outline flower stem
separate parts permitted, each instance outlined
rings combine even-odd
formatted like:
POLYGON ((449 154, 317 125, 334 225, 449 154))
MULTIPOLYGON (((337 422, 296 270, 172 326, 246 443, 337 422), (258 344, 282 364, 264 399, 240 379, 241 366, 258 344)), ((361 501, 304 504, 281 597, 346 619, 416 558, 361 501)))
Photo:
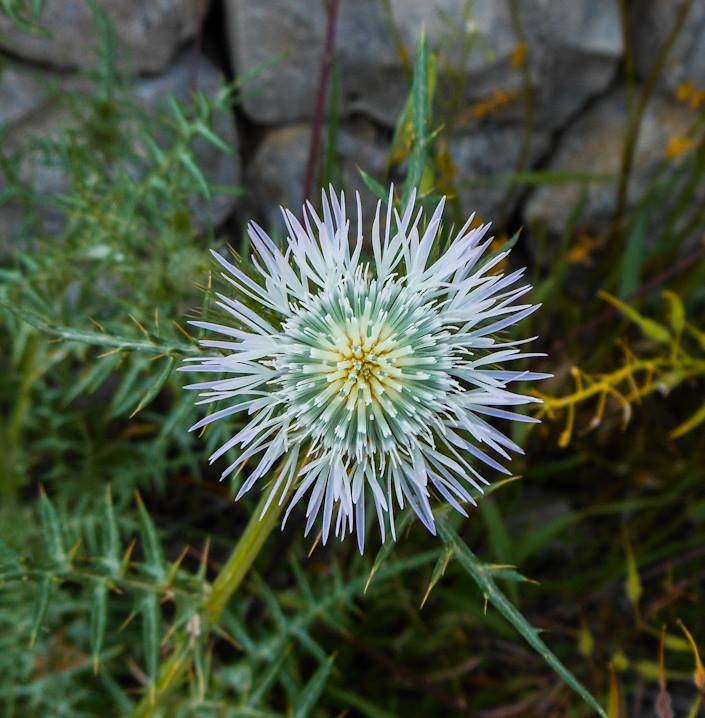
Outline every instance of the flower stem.
MULTIPOLYGON (((211 590, 203 601, 197 612, 202 620, 202 634, 208 634, 219 621, 226 606, 242 582, 278 521, 284 501, 280 502, 277 496, 273 498, 264 515, 260 520, 270 493, 264 492, 247 525, 226 563, 221 569, 212 585, 211 590)), ((188 638, 185 634, 176 638, 174 642, 175 647, 171 655, 162 665, 156 678, 132 714, 132 718, 149 718, 155 715, 163 705, 170 692, 181 683, 191 664, 191 652, 188 638)))
POLYGON ((236 546, 227 562, 222 568, 212 586, 211 592, 203 606, 203 616, 208 622, 217 623, 224 609, 246 575, 266 540, 278 522, 282 507, 275 497, 272 501, 264 516, 260 519, 269 495, 266 491, 262 496, 236 546))

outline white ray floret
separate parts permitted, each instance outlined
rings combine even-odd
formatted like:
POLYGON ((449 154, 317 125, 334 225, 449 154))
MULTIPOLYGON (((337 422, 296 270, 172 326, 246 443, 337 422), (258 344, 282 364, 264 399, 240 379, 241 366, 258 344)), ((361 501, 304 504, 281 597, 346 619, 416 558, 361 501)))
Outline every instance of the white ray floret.
POLYGON ((432 259, 443 216, 443 199, 426 224, 412 197, 401 215, 393 209, 392 191, 384 213, 378 203, 371 233, 370 261, 363 254, 362 210, 356 196, 356 232, 352 242, 343 194, 322 194, 322 217, 307 202, 301 221, 283 209, 288 235, 284 254, 256 223, 249 224, 257 280, 214 252, 234 293, 218 295, 217 306, 230 317, 228 325, 197 321, 192 323, 224 338, 203 340, 202 345, 219 351, 212 356, 192 360, 182 370, 218 375, 187 387, 199 391, 200 403, 225 402, 224 406, 195 424, 193 430, 237 414, 245 416, 244 426, 210 456, 211 464, 233 448, 237 457, 221 474, 225 478, 246 464, 253 466, 237 498, 263 479, 276 464, 280 466, 270 490, 270 499, 293 494, 284 521, 294 505, 307 496, 307 533, 321 515, 324 544, 333 528, 340 538, 355 531, 361 552, 364 547, 366 509, 374 508, 384 541, 387 526, 395 536, 394 511, 409 504, 429 531, 436 533, 430 501, 435 494, 462 513, 487 482, 477 468, 482 465, 508 474, 498 460, 522 450, 488 421, 496 419, 527 422, 533 419, 505 408, 538 401, 508 389, 511 383, 545 378, 545 374, 503 368, 503 364, 542 355, 519 349, 528 340, 506 341, 496 335, 535 311, 537 305, 517 303, 531 287, 519 284, 523 269, 507 275, 489 273, 507 254, 480 261, 491 240, 486 237, 489 225, 471 228, 473 217, 452 237, 445 252, 432 259))

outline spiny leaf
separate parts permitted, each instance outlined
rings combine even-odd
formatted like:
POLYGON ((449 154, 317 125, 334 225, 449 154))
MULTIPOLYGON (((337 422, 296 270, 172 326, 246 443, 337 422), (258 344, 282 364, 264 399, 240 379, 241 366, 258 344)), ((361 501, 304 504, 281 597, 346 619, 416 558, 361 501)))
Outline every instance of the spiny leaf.
POLYGON ((542 640, 537 629, 533 627, 497 587, 491 575, 468 547, 460 539, 444 515, 439 515, 436 522, 439 534, 447 546, 452 547, 458 561, 480 588, 486 597, 504 617, 546 661, 568 686, 581 696, 599 715, 605 717, 605 712, 598 702, 564 665, 542 640))
POLYGON ((99 679, 112 699, 119 715, 127 716, 132 714, 134 707, 133 703, 131 702, 122 686, 115 680, 107 669, 105 665, 103 665, 99 675, 99 679))
POLYGON ((421 602, 420 607, 423 608, 432 590, 444 574, 453 554, 452 548, 446 547, 446 548, 437 561, 435 565, 427 588, 421 602))
POLYGON ((425 32, 422 33, 416 54, 411 92, 412 102, 412 117, 413 141, 409 159, 407 176, 402 197, 402 206, 406 205, 414 189, 419 188, 424 172, 428 155, 428 140, 430 121, 429 63, 428 48, 425 32))
POLYGON ((293 718, 307 718, 315 706, 324 688, 330 674, 335 658, 335 653, 325 661, 318 668, 297 700, 293 718))
POLYGON ((39 505, 40 515, 43 531, 43 536, 49 557, 55 566, 61 567, 66 564, 67 557, 63 541, 61 525, 57 512, 53 504, 42 487, 40 491, 39 505))
POLYGON ((150 388, 129 417, 131 418, 137 414, 155 398, 158 394, 171 374, 176 361, 175 357, 167 356, 161 371, 155 378, 151 380, 150 388))
MULTIPOLYGON (((364 588, 365 594, 375 575, 384 562, 388 557, 395 545, 395 541, 391 537, 387 537, 387 539, 381 546, 374 561, 364 588)), ((397 533, 401 534, 411 518, 411 514, 407 509, 400 517, 397 526, 397 533)))
POLYGON ((133 551, 137 542, 137 538, 133 538, 129 545, 127 547, 122 556, 118 570, 118 577, 123 578, 130 567, 130 563, 133 551))
POLYGON ((250 695, 249 703, 254 706, 258 704, 268 692, 270 687, 274 684, 280 672, 285 661, 289 655, 292 647, 290 643, 282 642, 277 653, 269 657, 267 667, 262 674, 260 681, 250 695))
POLYGON ((172 585, 175 580, 181 565, 189 550, 189 546, 184 546, 181 552, 175 561, 169 565, 165 580, 165 584, 168 586, 172 585))
POLYGON ((106 381, 108 377, 117 367, 122 360, 122 355, 116 352, 109 355, 98 358, 91 366, 89 371, 85 373, 81 379, 71 388, 67 392, 64 399, 65 404, 68 405, 80 395, 87 394, 94 392, 106 381))
POLYGON ((484 564, 487 571, 491 573, 493 577, 513 583, 530 583, 536 585, 539 583, 518 572, 514 566, 506 564, 484 564))
POLYGON ((196 132, 207 140, 211 144, 224 153, 230 155, 234 152, 229 145, 204 123, 200 123, 196 125, 196 132))
POLYGON ((92 600, 90 622, 90 638, 93 667, 93 672, 97 675, 99 667, 99 658, 103 645, 106 631, 107 619, 107 604, 108 590, 105 582, 101 581, 94 587, 92 600))
POLYGON ((179 160, 189 173, 194 179, 201 193, 205 199, 210 199, 211 195, 211 190, 205 177, 194 161, 191 155, 187 153, 183 153, 179 156, 179 160))
POLYGON ((46 575, 41 578, 36 590, 30 634, 30 646, 34 645, 36 641, 47 612, 51 589, 51 576, 46 575))
POLYGON ((108 418, 115 418, 121 415, 137 402, 137 390, 136 385, 145 366, 144 358, 139 355, 133 355, 129 363, 119 386, 115 392, 110 403, 108 418))
POLYGON ((364 183, 377 198, 386 203, 388 199, 388 191, 376 180, 360 168, 358 170, 364 183))
POLYGON ((159 664, 160 643, 161 629, 161 614, 159 604, 159 599, 157 593, 147 593, 143 598, 141 604, 142 625, 146 672, 152 681, 156 680, 159 664))
POLYGON ((179 343, 161 344, 147 340, 137 340, 126 337, 115 336, 99 332, 79 330, 69 327, 59 326, 33 312, 0 299, 0 306, 5 308, 20 319, 43 332, 63 339, 67 341, 76 341, 96 346, 110 347, 156 354, 163 354, 171 352, 179 354, 192 354, 194 350, 194 345, 179 343))
POLYGON ((119 533, 112 498, 111 485, 107 485, 105 495, 103 533, 104 538, 103 551, 105 561, 113 572, 117 571, 120 563, 120 548, 119 533))
POLYGON ((162 545, 153 522, 139 494, 136 495, 138 507, 140 530, 142 538, 142 546, 145 557, 145 567, 156 579, 160 581, 164 579, 166 573, 165 566, 165 562, 162 545))
POLYGON ((426 64, 424 68, 420 67, 422 45, 426 42, 425 35, 421 36, 417 50, 413 75, 411 92, 407 97, 403 108, 397 120, 389 154, 389 163, 394 164, 399 164, 405 160, 413 149, 415 140, 420 136, 416 133, 419 128, 418 122, 423 116, 416 114, 417 103, 421 101, 421 96, 414 90, 423 91, 422 81, 427 89, 427 113, 430 113, 432 98, 435 91, 436 81, 436 63, 433 55, 426 57, 426 64), (424 72, 426 75, 426 79, 421 78, 424 72), (419 83, 415 84, 418 77, 419 83))
POLYGON ((175 121, 177 127, 185 134, 189 134, 191 126, 185 115, 181 106, 173 95, 171 93, 168 98, 168 103, 175 121))

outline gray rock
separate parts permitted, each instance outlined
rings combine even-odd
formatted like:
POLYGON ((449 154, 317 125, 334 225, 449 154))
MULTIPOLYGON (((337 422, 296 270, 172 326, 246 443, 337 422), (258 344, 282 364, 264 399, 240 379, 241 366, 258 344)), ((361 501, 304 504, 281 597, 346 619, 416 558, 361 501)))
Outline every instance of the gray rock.
POLYGON ((28 115, 44 101, 45 91, 40 81, 34 76, 9 65, 0 65, 0 126, 9 126, 28 115))
MULTIPOLYGON (((268 131, 248 168, 247 177, 249 211, 261 218, 273 233, 281 235, 286 230, 279 206, 287 207, 299 216, 302 205, 311 127, 307 124, 299 124, 268 131)), ((353 192, 360 191, 363 207, 366 218, 373 210, 376 200, 361 179, 358 167, 374 177, 384 175, 387 145, 379 141, 373 128, 366 122, 348 123, 339 130, 336 155, 336 164, 340 176, 332 179, 335 186, 345 190, 350 207, 354 206, 353 192)), ((321 150, 325 151, 325 140, 321 150)), ((322 135, 326 136, 325 126, 322 135)))
MULTIPOLYGON (((609 94, 582 116, 566 135, 551 160, 547 169, 558 172, 611 176, 611 181, 586 184, 572 183, 544 185, 531 194, 525 207, 525 216, 529 224, 540 223, 556 234, 561 232, 580 199, 583 188, 588 192, 580 224, 597 231, 606 227, 614 211, 617 181, 620 168, 626 116, 626 99, 623 91, 619 90, 609 94)), ((641 198, 649 185, 661 172, 668 161, 666 152, 670 138, 682 136, 692 124, 694 117, 692 111, 656 96, 649 104, 645 113, 636 150, 628 197, 628 203, 633 204, 641 198)))
MULTIPOLYGON (((384 124, 393 125, 408 91, 409 79, 401 56, 416 47, 421 27, 425 26, 431 46, 438 50, 442 82, 457 77, 465 104, 481 103, 499 88, 516 99, 502 110, 500 120, 514 119, 523 115, 523 103, 516 97, 523 87, 523 71, 515 63, 518 38, 508 3, 495 0, 478 0, 470 6, 463 0, 390 0, 391 19, 380 0, 342 1, 335 44, 342 92, 341 111, 345 116, 361 112, 384 124)), ((304 0, 294 3, 284 0, 226 0, 234 66, 240 74, 260 69, 244 99, 244 110, 257 121, 274 124, 310 119, 314 106, 326 25, 325 3, 320 0, 304 0), (273 67, 262 70, 262 66, 279 58, 273 67)), ((527 61, 537 120, 547 127, 557 127, 589 97, 605 88, 612 78, 623 49, 616 6, 612 0, 575 0, 570 3, 556 3, 549 0, 524 0, 518 4, 518 16, 528 48, 527 61)))
MULTIPOLYGON (((154 73, 164 70, 178 49, 184 42, 195 34, 199 24, 199 3, 194 0, 160 0, 156 2, 143 2, 139 0, 97 0, 97 5, 104 10, 114 27, 118 48, 115 56, 123 68, 140 73, 154 73)), ((0 14, 0 47, 22 58, 65 69, 88 68, 94 65, 98 57, 101 39, 95 16, 86 0, 43 0, 39 24, 49 35, 31 34, 18 29, 6 16, 0 14)))
MULTIPOLYGON (((524 136, 521 129, 511 127, 489 128, 475 132, 451 135, 448 145, 449 155, 454 170, 454 188, 457 192, 461 213, 465 215, 475 211, 485 221, 499 222, 516 207, 519 196, 518 187, 508 189, 507 182, 497 181, 497 175, 504 175, 516 172, 522 159, 524 136)), ((546 132, 534 132, 522 163, 525 170, 548 148, 549 136, 546 132)))
MULTIPOLYGON (((498 222, 502 211, 508 212, 516 206, 517 194, 506 203, 507 183, 482 183, 490 176, 515 172, 522 148, 523 136, 517 128, 496 128, 470 134, 451 134, 448 143, 448 155, 452 165, 452 192, 457 193, 458 210, 464 217, 476 211, 483 219, 498 222)), ((282 234, 285 228, 279 207, 284 206, 298 213, 302 205, 310 132, 309 124, 298 124, 268 131, 248 168, 247 185, 250 191, 248 211, 261 218, 275 233, 282 234)), ((388 142, 378 136, 368 122, 346 122, 339 133, 336 153, 341 176, 340 181, 352 205, 354 191, 360 191, 366 219, 370 218, 377 200, 360 179, 359 168, 377 178, 385 176, 388 142)), ((534 133, 527 158, 529 163, 547 148, 548 137, 547 133, 534 133)))
MULTIPOLYGON (((6 68, 0 76, 0 116, 2 120, 3 151, 8 158, 18 153, 21 159, 15 166, 21 180, 31 186, 38 196, 49 200, 69 190, 69 178, 60 165, 45 161, 41 151, 28 151, 43 141, 55 139, 75 123, 75 117, 65 105, 65 90, 90 89, 85 79, 32 72, 18 68, 6 68)), ((240 165, 234 119, 229 111, 216 113, 213 119, 215 132, 234 149, 233 155, 226 155, 204 139, 198 138, 195 145, 199 165, 210 179, 222 185, 236 185, 240 180, 240 165)), ((189 59, 178 62, 165 74, 156 78, 141 79, 125 90, 126 99, 154 114, 172 93, 177 99, 186 100, 191 92, 192 68, 189 59)), ((201 228, 222 222, 233 210, 233 196, 221 195, 209 200, 195 199, 192 206, 197 226, 201 228)), ((11 200, 0 205, 0 222, 3 238, 17 233, 29 218, 19 201, 11 200)), ((209 61, 201 60, 198 77, 200 90, 209 95, 215 95, 222 83, 221 73, 209 61)), ((62 224, 61 214, 51 208, 50 200, 42 210, 41 219, 46 232, 56 231, 62 224)), ((3 180, 0 174, 0 197, 3 192, 3 180)), ((194 186, 194 198, 199 196, 194 186)))
MULTIPOLYGON (((672 93, 681 83, 692 82, 701 90, 705 89, 703 78, 705 74, 705 3, 696 0, 691 6, 682 28, 669 52, 660 79, 659 88, 672 93)), ((634 60, 637 73, 643 78, 647 76, 661 48, 666 41, 675 23, 680 9, 684 5, 684 0, 640 0, 633 8, 630 19, 630 30, 634 48, 634 60)))

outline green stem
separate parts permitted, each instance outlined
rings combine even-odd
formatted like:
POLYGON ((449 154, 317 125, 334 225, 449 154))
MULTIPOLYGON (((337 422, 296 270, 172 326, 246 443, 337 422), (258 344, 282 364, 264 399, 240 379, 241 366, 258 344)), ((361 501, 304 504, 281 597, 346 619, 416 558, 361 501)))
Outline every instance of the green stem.
MULTIPOLYGON (((274 497, 261 520, 260 518, 270 493, 264 492, 247 525, 228 560, 222 568, 212 585, 211 590, 197 611, 202 619, 202 635, 207 635, 218 623, 227 605, 247 574, 272 531, 277 524, 281 514, 283 502, 274 497)), ((176 641, 172 654, 161 667, 157 677, 132 714, 132 718, 149 718, 157 713, 170 693, 180 684, 191 664, 190 643, 187 636, 180 636, 176 641)))
POLYGON ((204 618, 213 623, 217 623, 225 607, 243 580, 270 534, 278 522, 282 507, 277 500, 273 499, 264 516, 260 520, 269 492, 265 492, 259 502, 235 548, 227 562, 222 568, 213 584, 211 594, 206 600, 203 607, 204 618))

